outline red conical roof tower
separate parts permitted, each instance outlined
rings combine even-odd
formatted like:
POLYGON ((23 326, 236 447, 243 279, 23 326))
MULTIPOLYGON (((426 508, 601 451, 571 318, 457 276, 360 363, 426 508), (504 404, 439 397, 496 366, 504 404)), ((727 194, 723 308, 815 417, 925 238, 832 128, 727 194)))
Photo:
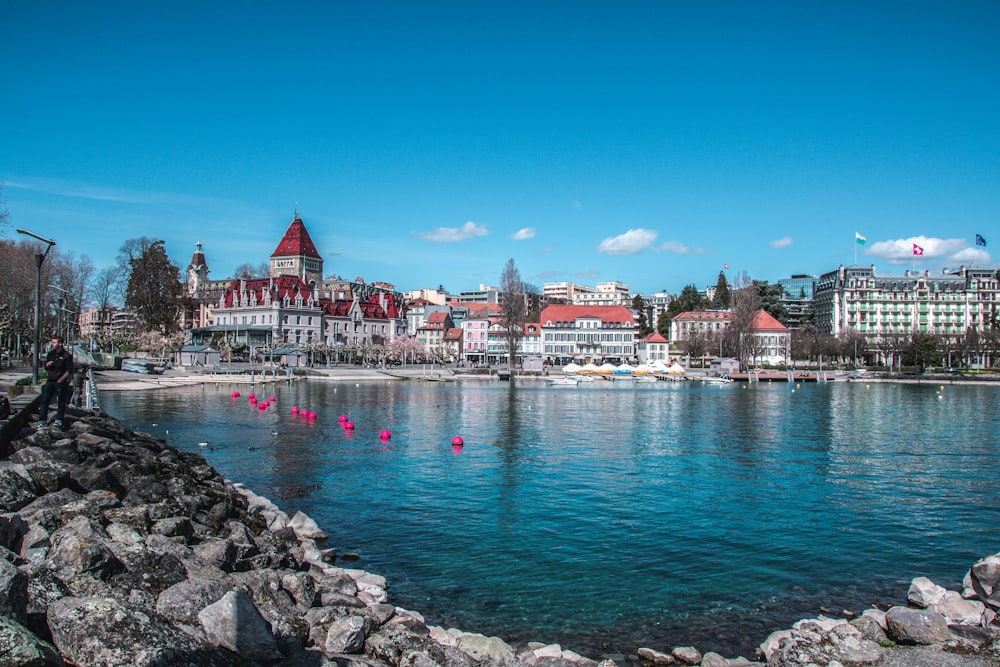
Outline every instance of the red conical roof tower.
POLYGON ((272 278, 281 275, 296 275, 307 282, 314 281, 318 286, 322 281, 323 260, 316 248, 300 216, 296 210, 293 220, 270 258, 270 273, 272 278))

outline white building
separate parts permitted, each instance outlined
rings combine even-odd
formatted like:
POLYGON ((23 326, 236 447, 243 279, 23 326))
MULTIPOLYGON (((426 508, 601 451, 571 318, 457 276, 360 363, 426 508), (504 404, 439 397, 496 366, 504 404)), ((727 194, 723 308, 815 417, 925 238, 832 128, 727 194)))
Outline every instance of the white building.
POLYGON ((631 299, 629 291, 629 286, 618 281, 597 283, 595 290, 589 293, 583 292, 575 294, 572 301, 574 305, 601 306, 631 306, 631 299))
POLYGON ((631 310, 623 306, 599 306, 551 305, 543 310, 540 318, 542 354, 551 361, 568 358, 611 359, 625 360, 634 358, 636 328, 635 317, 631 310))

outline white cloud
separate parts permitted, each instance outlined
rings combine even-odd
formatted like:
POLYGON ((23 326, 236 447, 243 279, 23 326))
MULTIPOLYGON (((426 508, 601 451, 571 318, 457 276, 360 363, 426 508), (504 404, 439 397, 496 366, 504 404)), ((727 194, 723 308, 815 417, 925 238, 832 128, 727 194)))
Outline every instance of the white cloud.
POLYGON ((938 259, 951 263, 964 261, 959 257, 989 257, 988 253, 971 248, 966 240, 960 238, 949 239, 932 238, 921 236, 875 242, 864 251, 864 255, 886 260, 892 264, 903 264, 911 261, 915 256, 913 250, 915 245, 923 249, 922 260, 938 259))
POLYGON ((632 255, 640 253, 651 245, 656 239, 658 232, 640 228, 631 230, 617 236, 604 239, 596 249, 600 252, 611 255, 632 255))
POLYGON ((681 255, 690 253, 699 254, 703 254, 706 252, 703 248, 697 247, 689 247, 680 242, 671 240, 662 244, 655 249, 659 252, 673 252, 681 255))
POLYGON ((509 237, 510 239, 519 241, 522 240, 527 240, 536 237, 536 229, 529 227, 518 230, 515 234, 514 234, 509 237))
POLYGON ((770 242, 769 244, 771 248, 782 248, 792 246, 794 242, 794 238, 790 236, 786 236, 770 242))
POLYGON ((484 225, 480 225, 468 220, 465 224, 457 228, 451 228, 441 227, 429 232, 425 232, 417 233, 417 236, 435 243, 452 243, 471 239, 477 237, 488 235, 488 228, 484 225))

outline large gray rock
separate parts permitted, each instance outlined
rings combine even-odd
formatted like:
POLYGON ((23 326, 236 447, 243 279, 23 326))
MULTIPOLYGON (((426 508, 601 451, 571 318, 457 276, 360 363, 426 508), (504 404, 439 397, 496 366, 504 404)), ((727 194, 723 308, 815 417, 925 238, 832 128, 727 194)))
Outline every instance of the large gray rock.
POLYGON ((28 505, 40 495, 44 493, 44 489, 34 482, 23 465, 12 463, 8 461, 0 461, 0 512, 15 512, 28 505))
POLYGON ((65 663, 53 646, 41 640, 24 626, 6 617, 0 616, 0 665, 7 667, 64 667, 65 663))
POLYGON ((261 615, 248 595, 241 591, 229 591, 217 602, 205 608, 197 616, 210 642, 228 649, 249 661, 274 662, 283 659, 270 627, 261 615))
POLYGON ((836 625, 824 625, 811 620, 799 622, 789 635, 779 639, 777 648, 769 655, 767 663, 769 667, 800 667, 813 664, 824 665, 838 663, 856 665, 874 664, 881 659, 884 651, 878 644, 865 638, 856 627, 842 622, 836 625))
POLYGON ((166 667, 173 665, 208 667, 236 667, 247 663, 229 653, 198 640, 161 620, 111 598, 83 598, 67 597, 53 603, 48 610, 48 620, 52 633, 53 643, 66 660, 80 667, 166 667))
POLYGON ((116 557, 107 543, 106 534, 98 530, 85 516, 78 516, 51 535, 50 559, 53 569, 59 578, 67 582, 81 575, 90 575, 103 580, 124 571, 124 566, 116 557))
POLYGON ((296 513, 289 521, 287 525, 294 530, 297 535, 301 538, 306 538, 318 541, 322 541, 327 539, 326 533, 320 529, 318 525, 311 517, 300 511, 296 513))
POLYGON ((20 552, 23 538, 30 531, 30 526, 21 515, 14 513, 9 513, 0 515, 0 545, 16 553, 20 552))
POLYGON ((186 579, 168 588, 159 594, 156 604, 156 612, 166 619, 171 621, 195 626, 199 624, 198 614, 205 608, 219 601, 232 587, 226 581, 215 579, 186 579))
POLYGON ((1000 554, 994 554, 977 561, 971 568, 967 578, 979 599, 995 611, 1000 611, 1000 554))
POLYGON ((0 558, 0 616, 5 616, 23 624, 26 620, 26 613, 28 601, 28 578, 25 573, 4 559, 0 558))
POLYGON ((510 646, 500 638, 486 636, 474 633, 468 633, 459 637, 456 643, 458 648, 469 655, 478 662, 485 665, 500 666, 511 666, 517 664, 517 658, 510 646))
POLYGON ((887 628, 887 633, 891 639, 901 644, 907 644, 930 645, 944 642, 952 638, 952 634, 947 625, 946 619, 940 614, 927 610, 912 609, 907 607, 895 606, 888 610, 885 617, 887 628))
POLYGON ((917 607, 925 609, 941 601, 947 591, 945 588, 935 584, 929 579, 925 577, 918 577, 913 579, 907 593, 907 598, 908 602, 917 607))
POLYGON ((349 616, 335 621, 330 625, 323 648, 329 653, 342 653, 351 654, 363 652, 366 637, 365 632, 365 619, 359 616, 349 616))
POLYGON ((31 446, 18 451, 11 455, 10 461, 24 465, 32 479, 40 485, 46 493, 55 491, 64 487, 69 479, 69 469, 66 464, 55 460, 49 452, 41 447, 31 446))
POLYGON ((647 647, 640 647, 637 652, 638 656, 642 659, 652 664, 661 666, 666 665, 673 665, 677 664, 677 660, 673 655, 666 653, 647 647))

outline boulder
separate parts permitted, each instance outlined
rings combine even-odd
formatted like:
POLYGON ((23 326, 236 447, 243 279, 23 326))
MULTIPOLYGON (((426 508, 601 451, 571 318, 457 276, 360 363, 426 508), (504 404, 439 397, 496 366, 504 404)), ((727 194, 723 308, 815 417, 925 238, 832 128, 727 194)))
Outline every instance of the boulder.
POLYGON ((325 650, 329 653, 342 653, 351 654, 363 652, 366 637, 365 632, 365 619, 359 616, 350 616, 334 621, 330 626, 324 644, 325 650))
POLYGON ((41 640, 24 626, 9 618, 0 615, 0 663, 7 667, 64 667, 65 663, 52 645, 41 640))
POLYGON ((229 591, 217 602, 204 608, 197 616, 209 641, 232 651, 246 660, 266 662, 272 662, 283 659, 270 627, 261 615, 248 595, 241 591, 229 591))
POLYGON ((976 626, 984 625, 984 615, 988 608, 983 603, 976 600, 966 600, 957 591, 946 591, 941 600, 930 605, 929 609, 942 615, 948 624, 976 626))
POLYGON ((980 600, 995 611, 1000 611, 1000 554, 995 554, 979 560, 971 568, 967 578, 973 590, 980 600))
POLYGON ((311 517, 300 511, 295 513, 287 523, 288 527, 292 528, 298 536, 318 541, 323 541, 327 539, 327 534, 319 528, 318 525, 311 517))
POLYGON ((176 583, 160 593, 156 602, 156 611, 164 618, 170 621, 196 626, 199 624, 198 615, 201 610, 220 600, 232 588, 225 581, 209 579, 198 579, 192 578, 176 583))
POLYGON ((512 666, 517 664, 516 656, 510 646, 502 640, 496 637, 489 637, 474 633, 469 633, 461 636, 457 641, 457 648, 466 653, 478 662, 485 665, 500 666, 512 666))
POLYGON ((56 575, 66 583, 81 575, 91 575, 102 580, 124 571, 124 566, 115 556, 107 544, 103 531, 99 531, 85 516, 78 516, 51 535, 50 559, 56 575))
POLYGON ((675 658, 678 663, 684 665, 698 665, 702 659, 702 654, 695 647, 687 646, 676 647, 671 651, 671 655, 675 658))
POLYGON ((672 655, 646 647, 640 647, 637 651, 638 656, 642 659, 654 665, 673 665, 677 664, 677 660, 672 655))
POLYGON ((54 645, 67 661, 80 666, 99 665, 103 667, 164 666, 174 664, 195 665, 206 667, 236 667, 245 663, 235 656, 198 640, 163 621, 140 610, 110 598, 86 598, 66 597, 55 602, 48 608, 48 622, 51 629, 54 645))
POLYGON ((888 610, 885 617, 889 638, 901 644, 931 645, 944 642, 953 637, 945 618, 940 614, 927 610, 918 610, 899 606, 895 606, 888 610))
POLYGON ((28 601, 28 578, 26 573, 0 557, 0 616, 4 616, 20 623, 25 623, 28 601))
POLYGON ((44 493, 44 489, 31 479, 29 474, 23 465, 11 463, 7 461, 0 461, 0 512, 15 512, 27 506, 39 496, 44 493))
POLYGON ((908 602, 921 609, 925 609, 941 601, 946 593, 946 589, 940 586, 935 584, 929 579, 925 577, 917 577, 912 580, 907 595, 908 602))

